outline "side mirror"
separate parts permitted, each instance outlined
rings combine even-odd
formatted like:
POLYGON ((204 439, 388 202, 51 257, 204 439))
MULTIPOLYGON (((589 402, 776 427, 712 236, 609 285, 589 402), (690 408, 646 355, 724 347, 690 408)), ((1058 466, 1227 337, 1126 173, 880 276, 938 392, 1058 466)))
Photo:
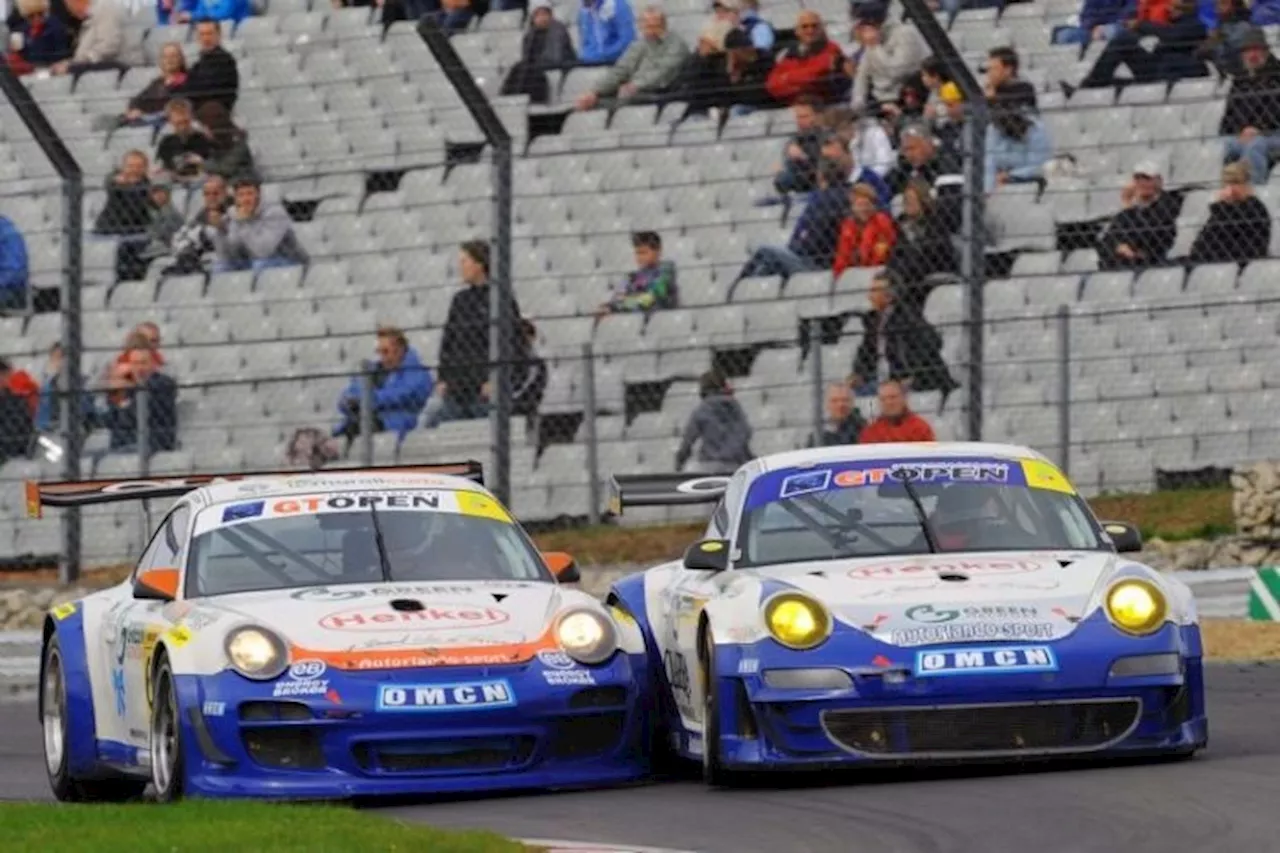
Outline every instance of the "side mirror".
POLYGON ((140 573, 136 578, 133 589, 133 598, 141 600, 172 601, 177 598, 180 580, 180 571, 175 568, 157 568, 140 573))
POLYGON ((729 544, 727 540, 719 539, 709 539, 700 541, 690 546, 686 551, 684 557, 684 567, 689 570, 719 572, 728 569, 729 551, 729 544))
POLYGON ((576 583, 581 581, 581 575, 574 559, 570 554, 563 552, 543 552, 542 557, 547 566, 560 583, 576 583))
POLYGON ((1104 521, 1101 526, 1111 539, 1118 553, 1133 553, 1140 552, 1143 547, 1142 535, 1136 527, 1126 522, 1110 521, 1104 521))

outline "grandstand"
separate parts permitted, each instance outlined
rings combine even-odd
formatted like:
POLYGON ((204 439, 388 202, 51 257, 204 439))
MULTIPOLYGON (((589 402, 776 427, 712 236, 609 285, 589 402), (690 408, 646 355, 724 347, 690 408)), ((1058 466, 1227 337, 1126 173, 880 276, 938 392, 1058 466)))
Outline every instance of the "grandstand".
MULTIPOLYGON (((318 0, 272 0, 266 14, 224 27, 224 44, 237 58, 242 83, 234 117, 245 128, 269 196, 287 202, 311 261, 304 267, 159 279, 157 263, 142 281, 114 282, 114 243, 86 237, 84 308, 87 377, 96 377, 134 323, 152 318, 163 328, 166 370, 181 382, 180 449, 151 459, 151 474, 280 466, 282 444, 296 427, 332 425, 338 396, 380 323, 396 322, 428 364, 434 360, 457 273, 458 242, 490 233, 489 165, 464 156, 482 139, 411 24, 400 21, 384 31, 369 7, 333 9, 318 0)), ((498 85, 520 52, 522 12, 492 12, 452 41, 516 139, 514 289, 524 315, 535 319, 552 373, 542 410, 565 428, 545 447, 513 419, 513 509, 525 519, 588 515, 583 370, 593 369, 600 471, 670 469, 685 420, 698 400, 694 380, 719 351, 748 352, 734 385, 755 429, 754 451, 763 453, 803 446, 812 429, 811 363, 796 341, 800 320, 864 309, 871 269, 850 269, 836 284, 823 272, 731 283, 754 246, 786 243, 797 212, 763 205, 782 143, 795 127, 787 110, 732 115, 721 132, 712 120, 673 124, 683 105, 572 113, 560 124, 526 99, 498 96, 498 85), (630 231, 656 229, 679 270, 681 308, 651 314, 591 315, 619 277, 632 269, 630 231)), ((1013 257, 1007 275, 986 284, 985 439, 1018 441, 1052 452, 1059 441, 1057 309, 1070 305, 1070 473, 1084 491, 1150 489, 1157 469, 1188 469, 1271 455, 1278 402, 1274 374, 1263 367, 1276 353, 1277 313, 1268 288, 1280 272, 1280 229, 1272 230, 1271 261, 1102 273, 1092 248, 1063 249, 1059 237, 1074 224, 1114 214, 1133 164, 1154 159, 1163 165, 1167 188, 1186 188, 1172 257, 1185 255, 1208 212, 1222 167, 1219 131, 1227 82, 1214 78, 1064 93, 1058 81, 1081 79, 1102 47, 1051 46, 1052 27, 1078 12, 1078 2, 1052 1, 961 11, 949 33, 975 70, 993 46, 1016 45, 1058 151, 1074 153, 1087 174, 1051 180, 1043 196, 1027 185, 1003 187, 990 204, 996 252, 1013 257)), ((95 116, 118 114, 155 73, 149 67, 68 77, 23 78, 86 173, 85 222, 91 223, 104 202, 103 180, 130 148, 153 149, 152 129, 95 130, 95 116)), ((25 233, 35 283, 55 286, 61 270, 58 180, 8 104, 0 101, 0 207, 25 233)), ((376 460, 488 457, 487 438, 467 421, 411 432, 400 448, 388 433, 375 437, 376 460)), ((0 354, 33 371, 61 330, 58 314, 0 318, 0 354)), ((57 526, 22 524, 18 490, 3 489, 0 500, 0 555, 57 552, 57 526)), ((86 559, 91 563, 138 551, 141 533, 127 510, 86 515, 86 559)), ((944 283, 930 296, 926 314, 943 335, 946 362, 963 379, 961 286, 944 283)), ((146 5, 128 19, 150 62, 166 41, 194 51, 186 27, 157 27, 146 5)), ((912 404, 933 421, 940 439, 963 437, 962 391, 940 412, 937 394, 918 394, 912 404)), ((829 380, 847 375, 859 337, 852 320, 842 340, 821 346, 823 372, 829 380)), ((665 3, 671 27, 693 44, 707 14, 702 0, 665 3)), ((557 75, 558 104, 565 108, 604 71, 582 67, 557 75)), ((105 456, 84 473, 116 477, 138 470, 135 456, 105 456)), ((58 473, 41 461, 8 461, 0 472, 4 481, 58 473)), ((841 42, 849 9, 843 0, 814 3, 841 42)), ((762 15, 788 27, 800 4, 764 0, 762 15)), ((1257 189, 1272 212, 1280 200, 1279 183, 1257 189)), ((200 205, 195 193, 177 198, 191 215, 200 205)))

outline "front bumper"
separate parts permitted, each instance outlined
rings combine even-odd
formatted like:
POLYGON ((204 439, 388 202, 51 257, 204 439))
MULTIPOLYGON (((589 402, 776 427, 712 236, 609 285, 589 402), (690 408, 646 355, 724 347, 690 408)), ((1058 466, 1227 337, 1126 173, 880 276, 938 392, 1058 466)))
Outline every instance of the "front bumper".
MULTIPOLYGON (((717 688, 720 712, 719 755, 725 767, 747 769, 822 767, 832 765, 1026 760, 1058 757, 1190 752, 1208 743, 1199 629, 1169 625, 1149 638, 1123 636, 1104 620, 1082 624, 1070 637, 1051 643, 1057 667, 1052 671, 980 672, 930 678, 916 670, 917 654, 940 648, 933 646, 906 649, 881 643, 864 634, 835 636, 819 649, 805 653, 789 652, 768 641, 745 647, 717 646, 717 688), (839 669, 851 676, 849 689, 778 689, 765 683, 770 669, 839 669), (1114 662, 1121 658, 1176 654, 1177 673, 1133 676, 1111 674, 1114 662)), ((697 755, 702 745, 690 742, 684 751, 697 755)), ((1024 644, 977 644, 1008 649, 1024 644)))
MULTIPOLYGON (((227 671, 215 676, 178 676, 177 683, 182 714, 188 792, 199 796, 316 799, 597 785, 641 779, 648 773, 648 704, 640 694, 636 668, 645 666, 643 656, 618 655, 601 667, 577 667, 571 683, 535 661, 522 666, 409 669, 359 672, 328 670, 315 687, 276 689, 290 677, 261 684, 227 671), (426 707, 437 686, 490 685, 501 684, 510 701, 426 707), (423 689, 421 707, 388 708, 389 704, 413 705, 413 689, 423 689), (382 687, 408 686, 388 701, 382 687)), ((481 688, 463 688, 474 701, 481 688)))

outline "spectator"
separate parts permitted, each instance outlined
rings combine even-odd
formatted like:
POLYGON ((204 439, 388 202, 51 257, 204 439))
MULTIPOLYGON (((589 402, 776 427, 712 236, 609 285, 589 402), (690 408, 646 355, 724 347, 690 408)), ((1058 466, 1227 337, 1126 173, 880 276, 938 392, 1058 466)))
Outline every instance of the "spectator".
POLYGON ((1249 168, 1251 180, 1256 184, 1266 183, 1269 175, 1271 153, 1280 149, 1280 61, 1272 54, 1264 32, 1256 27, 1241 39, 1240 69, 1233 78, 1220 126, 1220 134, 1226 138, 1226 157, 1228 161, 1242 160, 1249 168))
POLYGON ((930 122, 947 115, 942 102, 942 88, 949 83, 955 84, 944 62, 935 56, 929 56, 922 62, 919 74, 920 82, 927 93, 925 107, 922 113, 930 122))
POLYGON ((171 245, 175 263, 164 272, 174 276, 204 272, 204 258, 215 251, 214 235, 217 229, 211 220, 215 218, 212 213, 216 211, 219 216, 225 216, 232 203, 225 178, 215 174, 208 177, 202 186, 203 205, 199 212, 175 235, 171 245))
POLYGON ((545 359, 537 351, 538 332, 534 324, 525 318, 519 322, 524 345, 521 352, 522 361, 513 372, 520 380, 512 383, 512 414, 526 416, 527 433, 532 434, 537 415, 547 386, 549 374, 545 359))
POLYGON ((102 235, 137 235, 145 233, 151 222, 151 210, 149 200, 149 163, 146 154, 136 149, 126 152, 121 161, 121 168, 105 179, 106 201, 95 221, 94 233, 102 235))
POLYGON ((906 185, 902 194, 902 212, 897 221, 897 239, 886 270, 906 285, 914 286, 929 276, 938 273, 955 271, 956 265, 954 248, 946 226, 936 209, 936 204, 928 184, 920 180, 912 180, 906 185))
POLYGON ((678 308, 677 274, 674 262, 662 259, 662 242, 659 233, 651 231, 640 231, 631 235, 637 269, 622 282, 609 302, 603 304, 596 311, 597 316, 613 313, 678 308))
MULTIPOLYGON (((1209 72, 1205 62, 1196 53, 1207 37, 1206 28, 1197 15, 1194 0, 1175 0, 1168 23, 1151 23, 1138 20, 1127 22, 1125 31, 1117 34, 1105 47, 1092 68, 1079 84, 1080 88, 1097 88, 1114 86, 1117 82, 1116 73, 1121 65, 1127 66, 1135 84, 1162 81, 1171 83, 1181 79, 1208 76, 1209 72), (1139 41, 1146 36, 1155 36, 1158 42, 1152 51, 1146 50, 1139 41)), ((1069 84, 1063 88, 1069 96, 1075 90, 1069 84)))
POLYGON ((25 239, 15 224, 7 217, 0 213, 0 312, 25 310, 28 306, 29 262, 25 239))
POLYGON ((119 280, 139 280, 144 277, 150 261, 168 254, 173 238, 183 226, 182 215, 173 207, 171 186, 167 179, 162 177, 149 184, 148 199, 148 224, 144 240, 123 240, 117 247, 117 276, 119 280))
POLYGON ((1059 26, 1054 28, 1051 38, 1052 43, 1058 45, 1074 44, 1085 45, 1092 41, 1106 42, 1124 30, 1125 15, 1131 5, 1130 0, 1083 0, 1077 24, 1059 26))
POLYGON ((1210 205, 1208 220, 1192 245, 1189 261, 1196 264, 1205 263, 1234 262, 1242 264, 1268 255, 1272 228, 1270 215, 1264 203, 1255 196, 1249 181, 1248 169, 1243 163, 1237 162, 1225 166, 1223 172, 1223 187, 1216 201, 1210 205))
POLYGON ((1216 20, 1209 31, 1208 37, 1199 50, 1200 57, 1209 61, 1217 68, 1221 75, 1235 77, 1241 70, 1241 50, 1244 38, 1255 28, 1250 18, 1250 10, 1246 0, 1216 0, 1216 20))
POLYGON ((862 394, 870 393, 888 381, 900 382, 918 391, 939 390, 946 396, 958 386, 943 361, 941 336, 924 318, 909 300, 900 298, 892 292, 890 275, 882 274, 873 279, 868 295, 871 310, 861 314, 864 330, 863 338, 855 355, 850 385, 862 394))
POLYGON ((889 380, 881 383, 877 391, 879 406, 879 415, 860 433, 859 442, 863 444, 907 442, 932 442, 936 440, 933 429, 925 419, 910 410, 907 399, 907 389, 901 382, 889 380))
POLYGON ((208 215, 214 228, 214 243, 217 255, 214 267, 215 272, 245 269, 252 269, 256 272, 266 268, 304 264, 309 258, 294 233, 292 222, 282 205, 263 203, 261 196, 261 182, 256 176, 242 176, 234 182, 234 206, 224 215, 212 209, 208 215))
POLYGON ((878 120, 871 118, 859 118, 857 112, 845 107, 838 107, 828 111, 824 118, 824 123, 830 130, 834 138, 829 137, 824 146, 824 156, 832 156, 825 153, 828 145, 834 143, 850 154, 851 176, 855 182, 868 181, 884 192, 884 205, 893 197, 883 179, 896 163, 896 154, 886 132, 878 120))
POLYGON ((1122 191, 1122 210, 1111 219, 1098 240, 1099 266, 1105 270, 1148 267, 1163 263, 1176 238, 1176 222, 1181 206, 1180 198, 1164 192, 1162 168, 1155 161, 1143 161, 1135 166, 1131 182, 1122 191))
POLYGON ((584 65, 611 65, 619 60, 635 39, 636 31, 634 16, 629 0, 584 0, 578 13, 579 51, 580 62, 584 65))
POLYGON ((738 276, 738 280, 748 277, 779 275, 787 278, 798 272, 828 269, 833 266, 836 247, 843 222, 849 212, 849 195, 847 181, 848 167, 836 162, 825 160, 819 165, 819 188, 810 198, 793 231, 787 246, 762 246, 756 249, 738 276))
POLYGON ((232 112, 238 96, 239 76, 235 58, 221 46, 221 28, 216 21, 204 20, 196 24, 196 38, 199 48, 199 57, 189 71, 185 94, 191 101, 196 112, 207 102, 214 101, 223 105, 228 113, 232 112))
POLYGON ((174 98, 167 104, 165 113, 172 131, 162 137, 157 147, 155 159, 168 174, 172 181, 193 181, 202 177, 206 163, 212 156, 213 149, 210 137, 195 125, 191 102, 185 98, 174 98))
POLYGON ((1275 0, 1253 0, 1251 7, 1251 20, 1254 25, 1259 27, 1280 24, 1280 3, 1275 0))
POLYGON ((798 14, 795 28, 797 43, 782 52, 769 76, 767 86, 770 95, 780 103, 791 104, 801 97, 808 96, 823 104, 834 104, 848 97, 850 79, 846 71, 844 55, 838 45, 828 39, 821 16, 814 10, 803 10, 798 14))
MULTIPOLYGON (((372 365, 373 432, 389 431, 396 433, 398 441, 402 441, 406 434, 417 427, 420 414, 430 398, 434 387, 434 377, 399 328, 384 326, 377 329, 375 346, 376 362, 372 365)), ((348 450, 360 431, 360 411, 363 393, 361 376, 354 376, 338 401, 338 410, 343 419, 332 431, 333 437, 346 436, 348 450)))
POLYGON ((808 192, 816 188, 818 163, 821 159, 821 149, 824 136, 820 120, 822 107, 819 99, 809 95, 801 95, 793 101, 790 108, 796 129, 795 133, 784 148, 781 162, 774 168, 774 187, 779 193, 808 192))
POLYGON ((595 90, 581 95, 575 104, 578 110, 587 110, 596 107, 602 99, 615 99, 620 102, 634 101, 641 98, 652 100, 666 91, 677 79, 690 55, 689 48, 678 34, 669 31, 665 14, 659 6, 647 6, 641 14, 640 23, 642 38, 632 42, 623 55, 596 86, 595 90))
POLYGON ((875 188, 866 183, 857 183, 850 190, 851 209, 849 215, 842 223, 832 269, 836 281, 849 267, 871 267, 883 265, 888 259, 897 237, 895 224, 889 214, 878 209, 879 197, 875 188))
POLYGON ((551 0, 533 0, 530 6, 528 25, 522 38, 521 59, 509 70, 500 92, 504 95, 528 95, 532 103, 549 104, 551 99, 551 85, 546 71, 575 65, 578 59, 567 27, 553 16, 551 0))
MULTIPOLYGON (((848 385, 836 383, 828 386, 826 398, 826 411, 830 426, 823 429, 821 446, 832 446, 858 444, 860 435, 868 425, 860 411, 855 407, 853 396, 848 385)), ((807 445, 813 447, 813 438, 811 434, 807 445)))
POLYGON ((13 367, 7 359, 0 358, 0 463, 9 458, 28 457, 32 449, 34 438, 34 420, 39 401, 39 386, 28 372, 13 367))
POLYGON ((755 457, 750 448, 752 429, 743 408, 732 395, 732 390, 724 374, 714 369, 703 374, 699 381, 701 401, 691 414, 684 431, 675 459, 676 471, 683 470, 691 455, 695 443, 700 443, 697 457, 701 467, 709 471, 733 470, 755 457))
POLYGON ((947 82, 939 89, 937 101, 930 109, 929 124, 942 156, 954 162, 962 162, 964 141, 963 136, 966 109, 964 97, 958 85, 953 82, 947 82))
POLYGON ((73 52, 72 35, 61 19, 51 14, 49 0, 17 0, 17 10, 20 16, 16 21, 11 18, 6 61, 10 71, 16 75, 22 76, 40 69, 48 68, 66 60, 73 52))
MULTIPOLYGON (((50 348, 47 363, 40 390, 35 422, 35 430, 40 433, 56 432, 60 427, 62 403, 67 393, 64 387, 62 375, 64 355, 61 343, 55 343, 50 348)), ((87 390, 82 392, 81 405, 81 416, 83 428, 86 432, 94 426, 95 410, 92 396, 87 390)))
POLYGON ((112 0, 64 0, 69 14, 82 22, 74 41, 74 52, 70 58, 54 65, 51 69, 52 73, 77 75, 98 70, 122 70, 141 62, 140 44, 133 44, 125 27, 121 7, 112 0))
POLYGON ((161 371, 153 350, 147 346, 135 346, 126 353, 123 361, 118 361, 112 366, 108 383, 112 396, 99 418, 110 434, 109 450, 113 452, 137 452, 139 440, 138 406, 137 393, 145 390, 148 394, 148 453, 176 450, 177 444, 177 402, 178 390, 176 382, 161 371))
POLYGON ((1020 61, 1016 50, 1011 47, 998 47, 989 51, 988 60, 984 68, 985 73, 984 90, 988 101, 995 107, 1033 112, 1038 111, 1038 104, 1034 86, 1019 77, 1020 61))
MULTIPOLYGON (((771 56, 776 42, 776 32, 773 26, 759 15, 759 0, 736 0, 738 16, 737 26, 747 34, 753 47, 771 56)), ((734 0, 727 0, 732 4, 734 0)))
POLYGON ((1034 110, 1021 104, 1018 95, 1005 96, 1009 82, 1000 83, 991 99, 991 120, 986 130, 984 189, 988 193, 1005 184, 1031 182, 1043 179, 1044 167, 1053 156, 1053 146, 1046 125, 1034 110))
POLYGON ((247 134, 233 123, 225 106, 217 101, 206 101, 199 109, 196 114, 198 120, 208 133, 211 140, 211 154, 205 165, 206 175, 218 175, 231 181, 236 176, 253 172, 255 165, 247 140, 247 134))
POLYGON ((724 39, 735 30, 730 22, 719 16, 714 16, 700 31, 693 53, 684 64, 678 78, 670 88, 673 99, 684 100, 692 105, 685 113, 706 112, 709 106, 708 101, 717 101, 729 95, 726 78, 727 58, 724 39))
POLYGON ((901 194, 912 180, 922 180, 934 192, 937 202, 936 209, 940 220, 951 233, 958 232, 962 222, 962 193, 959 175, 961 167, 953 152, 941 150, 935 137, 924 124, 916 123, 906 126, 900 134, 899 162, 884 179, 895 197, 901 194))
POLYGON ((473 7, 472 0, 402 0, 413 21, 426 16, 432 18, 445 33, 452 35, 465 31, 476 17, 476 11, 473 7))
POLYGON ((688 113, 692 114, 706 111, 714 107, 722 108, 739 107, 746 109, 764 109, 776 106, 767 89, 767 78, 773 67, 773 60, 770 54, 753 46, 746 32, 735 29, 728 32, 724 38, 724 49, 711 73, 705 81, 701 92, 690 92, 686 98, 690 104, 688 113))
POLYGON ((184 94, 188 76, 186 60, 180 45, 175 42, 168 42, 161 49, 158 62, 159 74, 137 95, 130 100, 121 122, 125 124, 148 124, 159 125, 163 122, 165 109, 170 100, 184 94))
POLYGON ((166 26, 171 20, 176 23, 189 23, 193 21, 230 21, 236 24, 253 14, 252 4, 247 0, 157 0, 157 22, 166 26))
MULTIPOLYGON (((443 421, 480 418, 487 415, 490 401, 489 373, 491 364, 490 347, 491 329, 489 267, 489 245, 483 241, 475 240, 462 243, 459 264, 464 287, 452 297, 439 349, 439 381, 437 385, 438 404, 428 407, 424 427, 433 428, 443 421)), ((519 338, 520 320, 518 304, 513 298, 509 308, 516 336, 510 341, 510 351, 518 355, 522 352, 522 342, 519 338)))
POLYGON ((883 2, 866 3, 858 8, 854 32, 856 40, 864 47, 854 75, 852 102, 855 110, 871 104, 896 102, 904 78, 919 71, 922 63, 928 54, 928 48, 914 24, 907 22, 890 23, 886 21, 889 3, 883 2))

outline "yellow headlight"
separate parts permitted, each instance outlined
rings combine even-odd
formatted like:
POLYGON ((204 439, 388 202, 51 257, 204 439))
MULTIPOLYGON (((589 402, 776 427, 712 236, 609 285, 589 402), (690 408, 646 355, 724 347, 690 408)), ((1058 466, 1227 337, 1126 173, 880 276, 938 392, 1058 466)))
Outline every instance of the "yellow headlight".
POLYGON ((766 624, 774 638, 783 645, 796 649, 810 649, 820 644, 831 634, 832 624, 830 615, 822 605, 807 596, 793 593, 784 593, 773 597, 766 603, 764 614, 766 624))
POLYGON ((1107 595, 1105 607, 1113 623, 1128 633, 1143 635, 1153 633, 1163 625, 1167 614, 1167 602, 1162 592, 1153 584, 1143 580, 1132 579, 1121 581, 1112 586, 1107 595))

